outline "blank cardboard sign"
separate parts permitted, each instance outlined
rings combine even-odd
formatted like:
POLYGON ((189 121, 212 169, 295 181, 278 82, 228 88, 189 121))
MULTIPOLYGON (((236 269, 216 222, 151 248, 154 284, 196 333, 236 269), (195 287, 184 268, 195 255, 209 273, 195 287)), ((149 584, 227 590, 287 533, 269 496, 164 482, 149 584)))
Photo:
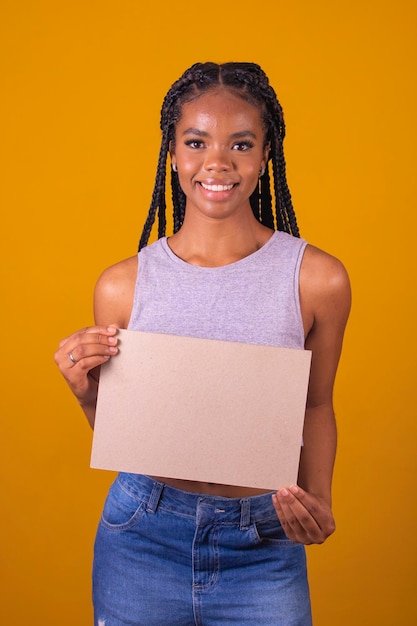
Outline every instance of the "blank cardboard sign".
POLYGON ((91 467, 165 477, 259 488, 272 490, 295 483, 297 478, 311 357, 311 351, 121 330, 119 334, 119 354, 102 367, 101 372, 91 462, 91 467))

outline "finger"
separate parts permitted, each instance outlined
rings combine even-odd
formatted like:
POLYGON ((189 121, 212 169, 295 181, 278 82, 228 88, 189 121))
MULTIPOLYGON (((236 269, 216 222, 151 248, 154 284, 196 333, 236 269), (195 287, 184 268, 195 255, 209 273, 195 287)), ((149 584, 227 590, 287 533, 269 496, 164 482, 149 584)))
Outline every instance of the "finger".
POLYGON ((67 369, 69 362, 73 367, 83 358, 89 357, 94 354, 102 356, 105 355, 111 356, 117 353, 117 350, 110 349, 116 347, 118 341, 116 335, 118 328, 114 326, 105 327, 99 326, 88 327, 76 332, 61 342, 59 348, 55 354, 55 361, 59 367, 67 369))
POLYGON ((297 498, 314 519, 323 536, 326 538, 335 531, 335 524, 330 505, 316 496, 305 491, 297 485, 293 485, 289 489, 292 494, 297 498))
POLYGON ((107 336, 107 337, 116 335, 119 328, 116 324, 106 326, 99 326, 85 327, 74 333, 64 338, 59 342, 58 347, 58 351, 68 342, 72 340, 82 338, 80 337, 85 337, 88 339, 91 334, 95 334, 103 337, 107 336))
POLYGON ((283 527, 284 531, 290 539, 306 544, 320 542, 323 540, 321 530, 315 519, 300 501, 287 489, 281 489, 273 497, 273 501, 279 518, 283 527))
POLYGON ((334 519, 329 505, 315 496, 304 491, 297 486, 293 486, 288 489, 280 489, 275 500, 277 513, 283 524, 284 529, 295 536, 304 543, 322 543, 335 529, 334 519))
POLYGON ((77 364, 78 361, 77 360, 74 356, 72 351, 70 351, 68 355, 70 360, 74 365, 77 364))
POLYGON ((116 335, 118 331, 118 327, 114 325, 111 325, 106 327, 102 326, 98 326, 86 327, 75 333, 71 336, 75 341, 83 343, 93 343, 91 342, 105 343, 110 340, 110 343, 116 343, 114 340, 116 335))
POLYGON ((98 371, 98 368, 105 363, 110 360, 111 357, 108 355, 95 355, 91 357, 86 357, 81 360, 76 366, 69 366, 68 377, 71 381, 76 382, 85 381, 87 377, 88 377, 98 383, 98 377, 94 375, 90 375, 92 371, 98 371))
POLYGON ((118 352, 118 347, 115 345, 111 345, 97 342, 95 343, 79 344, 67 353, 67 357, 66 366, 71 368, 78 367, 81 369, 91 369, 91 359, 97 359, 97 361, 93 367, 108 360, 112 356, 116 355, 118 352))

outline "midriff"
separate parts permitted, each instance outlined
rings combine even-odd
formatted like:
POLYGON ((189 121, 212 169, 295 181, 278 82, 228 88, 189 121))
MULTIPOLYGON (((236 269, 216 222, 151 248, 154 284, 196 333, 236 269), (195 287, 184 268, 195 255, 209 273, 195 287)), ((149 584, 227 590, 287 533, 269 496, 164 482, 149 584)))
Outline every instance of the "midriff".
POLYGON ((229 498, 244 498, 268 493, 272 490, 267 490, 254 488, 220 484, 213 483, 192 481, 152 476, 152 478, 160 482, 162 482, 175 488, 190 492, 229 498))

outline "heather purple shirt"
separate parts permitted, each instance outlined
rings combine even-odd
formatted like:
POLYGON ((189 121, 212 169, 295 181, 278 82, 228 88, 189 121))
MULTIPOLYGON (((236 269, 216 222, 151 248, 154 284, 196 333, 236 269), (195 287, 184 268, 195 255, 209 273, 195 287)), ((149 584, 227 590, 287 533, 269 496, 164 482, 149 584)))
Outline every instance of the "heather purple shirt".
POLYGON ((142 331, 292 348, 304 349, 304 336, 299 297, 299 274, 302 257, 307 244, 304 240, 276 230, 266 244, 254 253, 236 262, 224 266, 211 268, 192 265, 183 261, 172 252, 165 236, 139 252, 139 264, 133 308, 128 328, 142 331))

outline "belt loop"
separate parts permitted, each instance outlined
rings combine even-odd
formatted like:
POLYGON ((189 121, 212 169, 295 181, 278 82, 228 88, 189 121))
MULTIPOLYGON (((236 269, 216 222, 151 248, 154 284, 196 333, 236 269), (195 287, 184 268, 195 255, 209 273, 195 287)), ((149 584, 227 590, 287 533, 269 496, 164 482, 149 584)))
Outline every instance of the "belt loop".
POLYGON ((164 488, 164 483, 162 483, 155 481, 153 487, 147 506, 146 510, 151 513, 155 513, 157 509, 162 492, 164 488))
POLYGON ((240 530, 246 530, 249 528, 250 524, 250 500, 248 499, 241 499, 240 501, 241 507, 240 530))

